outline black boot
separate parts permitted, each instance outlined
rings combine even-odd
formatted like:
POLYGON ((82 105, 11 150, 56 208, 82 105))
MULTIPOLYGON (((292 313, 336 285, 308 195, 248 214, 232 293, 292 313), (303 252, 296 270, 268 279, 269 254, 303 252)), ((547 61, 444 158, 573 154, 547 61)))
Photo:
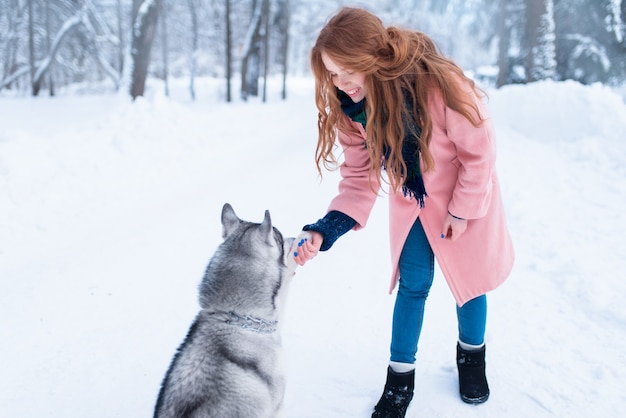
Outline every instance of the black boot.
POLYGON ((414 384, 415 370, 404 373, 396 373, 388 366, 387 378, 383 393, 374 410, 371 418, 404 418, 409 404, 412 399, 414 391, 414 384))
POLYGON ((485 346, 475 351, 470 351, 464 350, 457 342, 457 363, 459 378, 459 386, 461 399, 465 402, 471 404, 480 404, 487 401, 490 393, 485 372, 485 346))

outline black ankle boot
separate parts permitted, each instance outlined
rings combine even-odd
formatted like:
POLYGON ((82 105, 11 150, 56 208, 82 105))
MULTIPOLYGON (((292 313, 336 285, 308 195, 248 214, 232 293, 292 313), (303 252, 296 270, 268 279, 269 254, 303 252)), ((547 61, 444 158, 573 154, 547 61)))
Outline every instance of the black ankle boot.
POLYGON ((388 366, 387 378, 383 393, 372 414, 372 418, 404 418, 409 404, 412 399, 414 391, 414 384, 415 370, 405 373, 396 373, 388 366))
POLYGON ((490 393, 485 372, 485 346, 478 350, 474 351, 463 350, 457 342, 457 363, 459 378, 459 386, 461 399, 465 402, 471 404, 480 404, 487 401, 490 393))

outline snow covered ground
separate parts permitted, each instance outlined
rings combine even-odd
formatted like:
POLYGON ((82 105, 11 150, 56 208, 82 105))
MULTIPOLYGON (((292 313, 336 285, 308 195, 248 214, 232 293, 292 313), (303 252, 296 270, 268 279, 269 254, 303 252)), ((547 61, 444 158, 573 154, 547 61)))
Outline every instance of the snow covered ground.
MULTIPOLYGON (((302 225, 321 218, 336 189, 337 171, 319 179, 312 163, 316 137, 316 116, 310 79, 293 79, 288 101, 280 101, 274 85, 267 105, 255 100, 225 104, 220 96, 221 81, 198 83, 198 102, 190 103, 185 92, 185 81, 173 86, 173 97, 165 99, 159 86, 151 85, 149 97, 131 104, 126 94, 67 94, 56 98, 0 97, 0 416, 77 418, 150 417, 163 374, 197 311, 197 287, 209 257, 220 241, 220 210, 229 201, 242 218, 258 222, 269 208, 275 224, 285 235, 297 235, 302 225)), ((623 239, 626 228, 626 104, 614 91, 599 85, 587 87, 571 82, 544 82, 490 91, 489 105, 498 132, 499 170, 510 225, 518 257, 510 280, 489 296, 487 354, 492 398, 482 406, 463 405, 457 394, 455 359, 456 325, 453 300, 439 271, 428 302, 417 365, 416 394, 407 417, 622 417, 626 399, 623 388, 626 371, 626 260, 623 239)), ((285 416, 295 418, 368 417, 384 385, 393 298, 388 292, 387 204, 383 196, 373 212, 367 229, 347 234, 329 251, 299 270, 291 287, 283 336, 289 371, 285 416)))

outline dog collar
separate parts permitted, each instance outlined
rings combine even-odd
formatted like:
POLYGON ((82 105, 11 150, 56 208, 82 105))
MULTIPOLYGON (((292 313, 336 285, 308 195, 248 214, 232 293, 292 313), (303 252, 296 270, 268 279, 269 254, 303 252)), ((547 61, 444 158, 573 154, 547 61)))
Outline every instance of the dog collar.
POLYGON ((278 321, 268 321, 261 318, 257 318, 249 315, 242 315, 238 314, 233 311, 225 312, 216 311, 212 312, 208 312, 209 317, 231 325, 237 326, 246 330, 259 333, 272 333, 276 331, 278 321))

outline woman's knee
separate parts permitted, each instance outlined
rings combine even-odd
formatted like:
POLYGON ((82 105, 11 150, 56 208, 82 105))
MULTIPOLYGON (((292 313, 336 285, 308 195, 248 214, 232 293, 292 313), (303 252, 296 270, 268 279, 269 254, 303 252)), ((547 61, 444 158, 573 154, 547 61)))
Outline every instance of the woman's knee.
POLYGON ((426 272, 413 272, 409 273, 401 274, 398 289, 398 295, 413 298, 425 298, 428 296, 433 280, 432 276, 426 272))

